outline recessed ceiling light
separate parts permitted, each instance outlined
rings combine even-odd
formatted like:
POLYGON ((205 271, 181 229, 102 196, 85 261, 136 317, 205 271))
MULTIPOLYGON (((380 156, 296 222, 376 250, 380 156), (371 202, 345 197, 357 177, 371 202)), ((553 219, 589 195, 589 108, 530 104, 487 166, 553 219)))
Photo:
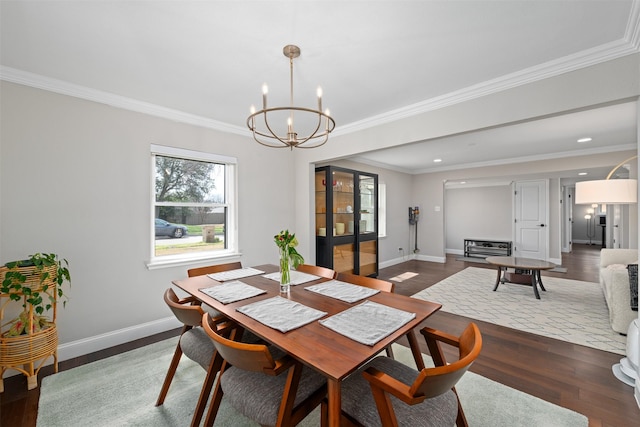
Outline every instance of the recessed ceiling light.
POLYGON ((466 181, 461 181, 460 184, 466 184, 466 181))
POLYGON ((442 161, 442 159, 438 158, 437 158, 432 161, 435 163, 443 162, 442 161))
POLYGON ((584 137, 586 138, 581 138, 576 141, 579 143, 583 143, 592 141, 592 138, 588 137, 584 137))
POLYGON ((588 174, 587 172, 581 172, 577 174, 580 176, 584 176, 588 174))

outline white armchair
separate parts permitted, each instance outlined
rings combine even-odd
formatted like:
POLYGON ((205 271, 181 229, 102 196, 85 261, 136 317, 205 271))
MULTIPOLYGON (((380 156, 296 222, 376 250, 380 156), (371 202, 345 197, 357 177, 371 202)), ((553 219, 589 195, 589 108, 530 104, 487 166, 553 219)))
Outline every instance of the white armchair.
POLYGON ((624 334, 626 334, 630 324, 633 320, 638 318, 638 312, 630 309, 630 292, 629 277, 627 265, 638 262, 638 249, 602 249, 600 256, 600 283, 603 289, 609 312, 611 326, 614 331, 624 334))

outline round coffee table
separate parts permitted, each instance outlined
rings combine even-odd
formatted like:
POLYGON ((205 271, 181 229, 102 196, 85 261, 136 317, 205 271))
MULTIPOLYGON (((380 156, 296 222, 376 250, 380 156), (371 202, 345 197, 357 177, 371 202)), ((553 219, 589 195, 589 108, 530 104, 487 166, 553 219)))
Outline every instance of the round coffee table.
POLYGON ((555 268, 555 264, 542 260, 518 257, 506 256, 495 256, 486 258, 487 263, 498 266, 498 273, 496 283, 493 291, 496 291, 500 283, 506 283, 505 282, 521 284, 532 286, 536 298, 540 300, 540 295, 538 289, 538 284, 542 291, 546 291, 542 282, 540 272, 542 270, 549 270, 555 268), (521 273, 516 274, 513 280, 508 279, 507 268, 512 268, 521 271, 521 273), (528 280, 516 280, 524 278, 528 280))

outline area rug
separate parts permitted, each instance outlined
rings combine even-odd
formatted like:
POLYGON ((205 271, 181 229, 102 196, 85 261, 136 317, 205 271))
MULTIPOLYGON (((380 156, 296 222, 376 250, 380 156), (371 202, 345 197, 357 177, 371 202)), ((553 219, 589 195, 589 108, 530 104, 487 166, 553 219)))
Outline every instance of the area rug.
MULTIPOLYGON (((470 262, 475 263, 489 264, 488 263, 484 258, 474 257, 458 257, 457 256, 456 261, 470 262)), ((552 272, 561 273, 567 273, 567 269, 561 266, 557 266, 552 269, 548 270, 548 271, 552 272)))
POLYGON ((611 329, 608 310, 600 284, 553 277, 542 277, 546 292, 540 291, 541 299, 536 299, 530 286, 511 284, 501 284, 496 292, 492 291, 496 280, 497 270, 469 267, 412 296, 412 297, 440 303, 443 311, 527 332, 619 354, 625 355, 626 338, 611 329))
MULTIPOLYGON (((204 376, 204 372, 200 366, 183 357, 164 404, 158 408, 154 405, 172 356, 178 338, 173 338, 43 378, 39 402, 37 427, 93 426, 189 426, 204 376)), ((586 427, 589 423, 585 416, 505 386, 468 371, 460 381, 457 388, 466 414, 472 427, 530 427, 534 426, 557 427, 586 427)), ((214 426, 253 427, 257 425, 236 412, 223 400, 214 426)), ((402 346, 394 345, 394 354, 397 360, 415 367, 410 351, 402 346)), ((315 427, 320 425, 319 409, 300 422, 300 427, 315 427)), ((431 360, 425 355, 428 364, 431 360)))

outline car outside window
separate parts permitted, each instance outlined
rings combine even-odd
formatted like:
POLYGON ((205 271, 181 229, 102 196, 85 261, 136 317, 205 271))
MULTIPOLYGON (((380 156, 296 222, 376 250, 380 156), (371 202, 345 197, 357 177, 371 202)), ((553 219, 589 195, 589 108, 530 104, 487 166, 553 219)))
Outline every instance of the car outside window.
POLYGON ((152 167, 152 216, 153 230, 151 234, 152 248, 151 265, 219 257, 237 253, 235 228, 235 181, 236 159, 213 154, 156 145, 151 146, 152 167))

